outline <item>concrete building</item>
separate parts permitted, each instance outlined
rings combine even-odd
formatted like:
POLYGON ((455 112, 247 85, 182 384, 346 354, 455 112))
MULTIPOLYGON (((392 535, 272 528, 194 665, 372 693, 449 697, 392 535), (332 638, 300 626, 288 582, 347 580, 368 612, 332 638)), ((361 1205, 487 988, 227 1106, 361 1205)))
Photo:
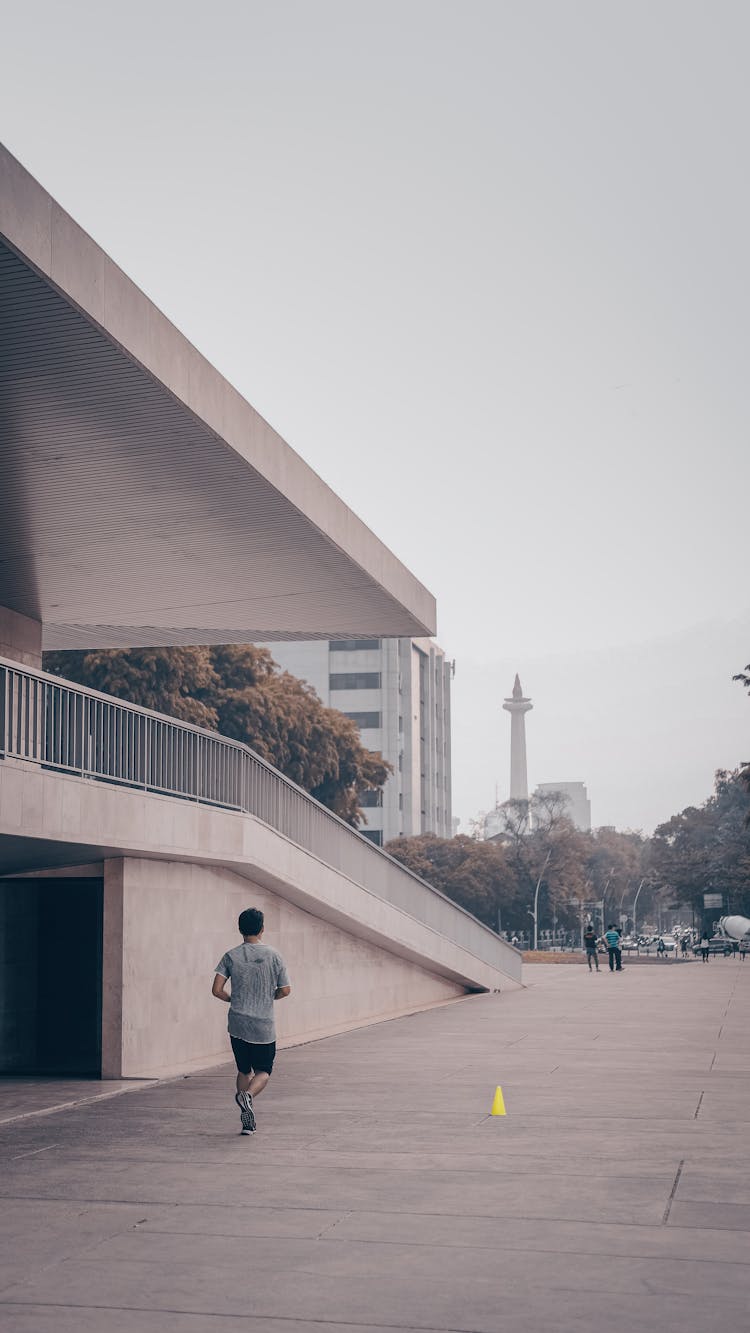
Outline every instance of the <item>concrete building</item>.
POLYGON ((343 712, 358 724, 364 746, 383 755, 394 769, 381 795, 366 794, 362 804, 368 821, 363 834, 379 846, 399 836, 430 832, 446 838, 453 835, 451 800, 450 691, 451 667, 442 649, 427 638, 366 638, 266 643, 278 665, 312 685, 324 703, 343 712))
POLYGON ((520 979, 520 960, 492 932, 381 852, 240 744, 44 674, 41 649, 240 642, 305 638, 427 638, 435 629, 433 597, 153 305, 10 154, 0 148, 0 389, 3 405, 0 471, 0 905, 4 949, 0 963, 0 1069, 122 1077, 184 1070, 226 1059, 225 1012, 208 994, 215 962, 235 938, 238 910, 255 902, 266 911, 268 935, 289 961, 295 991, 278 1017, 281 1040, 297 1040, 520 979))
POLYGON ((560 792, 567 798, 566 813, 575 827, 582 831, 591 831, 591 805, 585 784, 581 782, 558 782, 538 784, 533 795, 560 792))

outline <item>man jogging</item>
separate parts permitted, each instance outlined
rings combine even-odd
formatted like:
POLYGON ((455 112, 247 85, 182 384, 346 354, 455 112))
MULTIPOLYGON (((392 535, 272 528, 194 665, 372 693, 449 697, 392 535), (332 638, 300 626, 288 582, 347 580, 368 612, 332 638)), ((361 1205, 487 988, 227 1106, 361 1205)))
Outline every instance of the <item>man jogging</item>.
POLYGON ((597 947, 597 938, 595 928, 590 921, 586 926, 583 933, 583 939, 589 971, 592 971, 592 960, 598 973, 599 967, 597 947))
POLYGON ((213 996, 229 1004, 228 1029, 237 1068, 236 1101, 241 1111, 241 1133, 246 1136, 256 1130, 253 1100, 266 1087, 273 1068, 276 1049, 273 1002, 289 995, 291 989, 285 964, 279 954, 261 942, 264 926, 264 915, 259 909, 251 908, 240 913, 238 924, 244 942, 226 953, 217 965, 212 990, 213 996), (225 990, 227 980, 231 980, 231 994, 225 990))
POLYGON ((607 945, 608 953, 609 967, 610 971, 622 971, 622 962, 620 946, 620 933, 612 922, 608 928, 604 937, 607 945))

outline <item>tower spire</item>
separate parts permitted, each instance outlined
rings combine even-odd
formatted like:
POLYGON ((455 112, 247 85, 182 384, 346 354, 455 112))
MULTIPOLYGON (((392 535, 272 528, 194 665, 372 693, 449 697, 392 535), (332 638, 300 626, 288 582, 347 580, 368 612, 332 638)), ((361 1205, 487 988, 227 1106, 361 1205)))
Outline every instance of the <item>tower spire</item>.
POLYGON ((511 755, 510 778, 510 800, 518 800, 529 801, 528 786, 525 728, 525 714, 533 708, 532 699, 524 697, 518 673, 516 675, 511 697, 504 700, 503 709, 511 714, 511 755))

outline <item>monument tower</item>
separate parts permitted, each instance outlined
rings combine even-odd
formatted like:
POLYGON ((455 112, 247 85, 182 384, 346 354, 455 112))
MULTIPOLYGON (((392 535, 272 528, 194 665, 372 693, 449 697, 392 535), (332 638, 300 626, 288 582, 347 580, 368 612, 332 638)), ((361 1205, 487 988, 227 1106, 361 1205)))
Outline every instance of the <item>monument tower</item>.
POLYGON ((525 728, 525 714, 533 708, 531 700, 523 696, 519 675, 516 675, 511 697, 504 700, 503 709, 511 714, 511 757, 510 780, 510 799, 528 801, 529 797, 528 787, 525 728))

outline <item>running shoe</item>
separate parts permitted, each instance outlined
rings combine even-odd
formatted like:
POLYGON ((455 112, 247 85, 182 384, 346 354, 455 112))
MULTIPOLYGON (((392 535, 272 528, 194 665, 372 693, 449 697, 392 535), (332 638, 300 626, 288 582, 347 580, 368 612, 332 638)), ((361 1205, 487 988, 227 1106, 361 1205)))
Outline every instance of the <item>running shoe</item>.
POLYGON ((252 1096, 247 1092, 237 1092, 235 1096, 235 1100, 241 1111, 241 1124, 243 1133, 253 1133, 256 1129, 256 1122, 254 1114, 252 1096))

